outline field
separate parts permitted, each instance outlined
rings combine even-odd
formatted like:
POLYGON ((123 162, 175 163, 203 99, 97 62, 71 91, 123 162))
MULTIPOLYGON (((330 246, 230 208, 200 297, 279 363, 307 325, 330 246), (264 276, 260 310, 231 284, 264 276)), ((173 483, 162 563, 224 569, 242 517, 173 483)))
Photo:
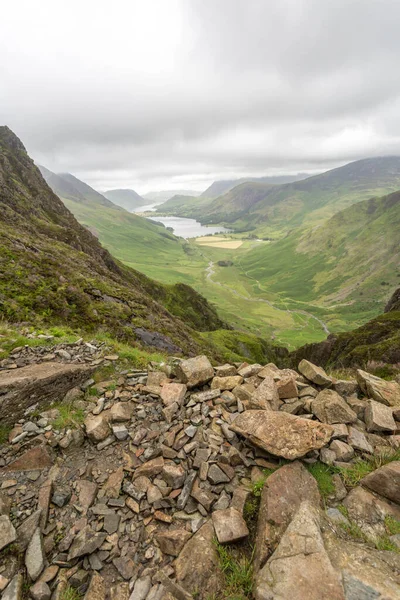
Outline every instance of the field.
POLYGON ((195 239, 196 243, 201 246, 207 246, 217 248, 230 249, 234 250, 242 246, 243 242, 242 240, 235 240, 227 238, 215 236, 202 236, 204 237, 199 237, 195 239))

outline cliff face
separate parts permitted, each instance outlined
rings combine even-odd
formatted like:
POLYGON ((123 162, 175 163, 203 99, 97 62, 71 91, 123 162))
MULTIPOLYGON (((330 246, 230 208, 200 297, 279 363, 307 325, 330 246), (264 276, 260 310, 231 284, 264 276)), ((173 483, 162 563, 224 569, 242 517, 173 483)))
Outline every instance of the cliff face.
POLYGON ((291 362, 296 365, 301 359, 305 358, 320 365, 338 368, 358 366, 364 368, 369 361, 374 361, 395 364, 400 363, 400 288, 398 288, 391 297, 385 309, 385 313, 370 321, 354 331, 331 335, 323 342, 305 345, 291 354, 291 362))

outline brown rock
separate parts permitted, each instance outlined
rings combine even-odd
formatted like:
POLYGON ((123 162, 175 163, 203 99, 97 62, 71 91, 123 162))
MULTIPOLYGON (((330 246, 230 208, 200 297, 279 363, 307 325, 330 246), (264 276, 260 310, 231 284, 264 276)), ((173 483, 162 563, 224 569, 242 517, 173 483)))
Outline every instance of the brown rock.
POLYGON ((176 369, 177 377, 190 388, 196 387, 208 382, 214 375, 214 370, 209 360, 205 355, 202 355, 180 362, 176 369))
MULTIPOLYGON (((281 403, 278 392, 277 385, 272 377, 266 376, 261 383, 254 392, 251 397, 251 406, 256 406, 261 409, 270 410, 271 408, 274 410, 278 410, 281 403)), ((250 405, 248 408, 250 409, 250 405)))
POLYGON ((48 448, 45 446, 37 446, 27 451, 20 457, 4 468, 4 471, 19 471, 38 470, 42 470, 53 465, 53 459, 49 452, 48 448))
MULTIPOLYGON (((400 520, 400 507, 389 503, 360 486, 357 486, 349 492, 343 502, 348 512, 349 518, 365 528, 367 526, 382 524, 387 515, 397 520, 400 520)), ((382 526, 382 533, 384 532, 382 526)))
POLYGON ((177 583, 181 585, 186 590, 192 594, 198 594, 200 589, 202 598, 214 596, 218 597, 224 585, 223 579, 223 575, 220 569, 219 560, 214 541, 215 534, 211 519, 201 527, 195 534, 185 545, 175 563, 175 570, 177 583))
POLYGON ((123 466, 121 466, 113 473, 111 473, 102 489, 103 495, 108 498, 118 498, 120 493, 121 487, 124 477, 124 473, 123 466))
POLYGON ((133 415, 134 411, 134 405, 130 402, 117 402, 111 407, 110 414, 110 420, 113 422, 121 422, 130 421, 133 415))
POLYGON ((158 457, 148 461, 143 464, 135 470, 133 477, 135 479, 140 476, 151 477, 155 476, 162 472, 164 465, 164 460, 162 456, 158 457))
POLYGON ((98 442, 102 441, 107 438, 111 431, 109 424, 109 415, 108 410, 97 415, 93 415, 91 414, 86 417, 84 424, 86 429, 86 433, 89 438, 94 442, 98 442))
POLYGON ((191 538, 191 534, 184 529, 171 529, 156 534, 156 539, 160 547, 161 551, 165 554, 177 557, 183 548, 187 541, 191 538))
POLYGON ((96 497, 98 487, 96 483, 91 481, 85 480, 79 480, 77 483, 77 487, 79 495, 79 504, 84 508, 89 508, 93 503, 96 497))
POLYGON ((276 381, 278 392, 279 398, 282 399, 296 398, 298 395, 298 390, 296 381, 294 377, 287 375, 276 381))
POLYGON ((365 424, 366 422, 368 432, 383 432, 387 431, 392 432, 396 430, 396 424, 393 417, 391 408, 373 400, 370 400, 365 410, 365 424))
POLYGON ((105 582, 102 576, 98 572, 93 572, 92 578, 88 589, 84 597, 84 600, 105 600, 106 596, 106 589, 105 582))
POLYGON ((350 461, 354 455, 354 450, 351 446, 340 440, 334 440, 330 445, 330 449, 335 453, 337 461, 341 461, 346 462, 350 461))
POLYGON ((361 484, 371 490, 374 491, 395 503, 400 504, 400 461, 393 461, 381 467, 369 474, 361 480, 361 484))
POLYGON ((309 503, 303 502, 283 535, 275 552, 258 574, 255 587, 255 600, 262 600, 272 599, 287 600, 345 600, 345 595, 339 575, 333 568, 325 549, 320 530, 318 513, 309 503))
POLYGON ((326 389, 321 391, 313 401, 311 407, 313 414, 322 422, 331 424, 340 423, 353 423, 357 421, 357 415, 339 395, 335 390, 326 389))
POLYGON ((394 381, 387 381, 359 369, 357 372, 357 380, 361 389, 365 395, 387 406, 400 406, 400 384, 394 381))
POLYGON ((37 403, 44 407, 52 402, 64 397, 69 390, 80 385, 91 376, 94 368, 85 365, 44 362, 39 364, 33 364, 13 370, 6 370, 0 371, 0 406, 3 423, 13 424, 19 419, 23 417, 26 409, 37 403))
POLYGON ((212 513, 212 519, 218 541, 220 544, 231 543, 241 540, 249 535, 249 531, 241 513, 233 507, 222 510, 217 510, 212 513))
POLYGON ((323 369, 304 359, 303 359, 298 366, 299 371, 305 378, 314 383, 321 386, 328 387, 332 385, 332 380, 326 373, 323 369))
POLYGON ((312 421, 283 412, 256 410, 252 411, 248 410, 239 415, 230 426, 231 430, 241 434, 257 446, 265 450, 271 454, 293 460, 306 454, 311 450, 320 448, 326 445, 332 436, 333 430, 331 426, 312 421))
POLYGON ((169 383, 164 385, 161 389, 160 395, 163 402, 166 406, 172 405, 175 401, 178 405, 182 405, 187 389, 186 385, 179 383, 169 383))

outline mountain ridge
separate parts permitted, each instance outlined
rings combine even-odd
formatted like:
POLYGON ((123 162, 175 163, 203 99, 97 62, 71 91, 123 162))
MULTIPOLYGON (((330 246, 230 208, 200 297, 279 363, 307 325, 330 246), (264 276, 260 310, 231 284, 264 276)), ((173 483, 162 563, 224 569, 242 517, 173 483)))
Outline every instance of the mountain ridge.
POLYGON ((134 209, 147 204, 147 200, 131 189, 113 189, 105 192, 103 194, 106 198, 115 204, 131 212, 134 209))

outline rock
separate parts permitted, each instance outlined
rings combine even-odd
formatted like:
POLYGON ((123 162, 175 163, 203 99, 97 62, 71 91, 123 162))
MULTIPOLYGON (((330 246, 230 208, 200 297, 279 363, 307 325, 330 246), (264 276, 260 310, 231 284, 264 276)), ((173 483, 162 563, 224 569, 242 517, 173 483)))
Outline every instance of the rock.
POLYGON ((212 519, 216 534, 219 543, 230 543, 238 541, 248 536, 249 532, 247 525, 240 512, 234 508, 228 508, 224 510, 217 510, 212 513, 212 519))
POLYGON ((311 450, 318 449, 326 445, 332 436, 333 431, 332 426, 315 422, 282 412, 278 412, 258 410, 249 411, 239 414, 230 426, 232 430, 244 436, 257 446, 274 455, 293 460, 306 454, 311 450))
POLYGON ((213 485, 216 485, 220 483, 226 483, 230 481, 230 479, 226 474, 220 467, 215 464, 213 464, 209 467, 207 476, 210 481, 213 485))
POLYGON ((110 600, 129 600, 130 594, 129 588, 129 584, 126 582, 122 582, 115 585, 110 588, 110 600))
POLYGON ((318 514, 315 509, 308 502, 303 502, 282 537, 276 550, 257 576, 254 595, 256 600, 271 600, 275 598, 281 600, 345 600, 344 591, 338 574, 333 568, 325 549, 320 530, 318 514))
POLYGON ((117 424, 119 425, 112 425, 112 431, 117 440, 122 441, 126 440, 129 436, 129 434, 128 430, 125 425, 121 424, 117 424))
POLYGON ((7 515, 2 515, 0 518, 0 551, 7 546, 12 543, 16 540, 16 532, 14 527, 7 515))
POLYGON ((114 565, 120 574, 125 580, 129 580, 133 577, 135 569, 135 563, 130 557, 126 556, 124 557, 119 557, 114 559, 113 562, 114 565))
POLYGON ((332 380, 321 367, 319 367, 304 359, 298 365, 299 371, 305 378, 314 383, 321 386, 328 387, 332 385, 332 380))
POLYGON ((357 371, 357 380, 361 389, 364 393, 367 396, 378 402, 388 406, 400 406, 400 384, 394 381, 387 381, 359 369, 357 371))
POLYGON ((222 377, 218 376, 214 377, 211 383, 211 389, 218 389, 222 391, 225 390, 230 390, 234 389, 238 385, 239 385, 243 382, 243 378, 239 375, 230 376, 222 377))
POLYGON ((163 386, 160 393, 163 403, 167 406, 172 405, 175 401, 178 405, 182 405, 187 390, 187 386, 183 384, 179 383, 168 383, 163 386))
POLYGON ((255 574, 265 562, 268 555, 279 539, 294 516, 303 501, 306 501, 317 509, 320 504, 320 494, 316 480, 298 460, 280 468, 269 476, 262 491, 258 516, 254 558, 254 568, 255 574))
POLYGON ((313 414, 322 422, 331 424, 338 423, 353 423, 357 421, 357 415, 338 394, 335 390, 326 389, 321 391, 313 401, 311 407, 313 414))
POLYGON ((196 387, 208 382, 214 375, 214 371, 209 359, 204 355, 202 355, 182 361, 177 365, 176 370, 177 377, 190 388, 196 387))
POLYGON ((343 438, 343 439, 347 437, 349 433, 349 430, 346 424, 342 424, 338 423, 339 424, 333 424, 333 428, 334 432, 332 438, 333 439, 343 438))
POLYGON ((350 461, 354 455, 354 450, 351 446, 340 440, 334 440, 330 445, 330 449, 335 453, 337 461, 341 461, 346 462, 350 461))
POLYGON ((348 519, 336 508, 329 508, 325 511, 327 515, 330 520, 331 521, 337 525, 350 525, 350 523, 348 519))
POLYGON ((164 465, 164 460, 162 456, 156 458, 148 461, 143 464, 135 470, 133 477, 135 479, 140 476, 153 477, 161 473, 163 469, 164 465))
POLYGON ((22 600, 23 596, 23 582, 24 584, 23 574, 19 571, 12 579, 4 591, 1 597, 2 600, 22 600))
POLYGON ((383 432, 387 431, 391 432, 396 430, 396 424, 393 417, 391 408, 373 400, 370 400, 365 410, 365 420, 368 432, 383 432))
POLYGON ((42 531, 46 527, 52 494, 53 486, 52 480, 48 478, 41 487, 39 491, 38 498, 38 507, 41 511, 40 524, 42 531))
POLYGON ((118 498, 121 490, 121 486, 124 478, 124 470, 122 465, 113 473, 111 473, 103 487, 102 490, 103 495, 108 498, 118 498))
POLYGON ((400 508, 394 504, 390 504, 362 487, 358 486, 349 492, 343 503, 347 510, 350 519, 362 527, 363 531, 371 537, 374 537, 376 534, 381 535, 386 533, 383 523, 386 515, 398 520, 400 517, 400 508))
POLYGON ((173 489, 177 489, 182 487, 185 481, 186 477, 186 473, 182 466, 174 463, 168 463, 164 464, 161 475, 168 486, 172 487, 173 489))
POLYGON ((177 509, 180 510, 184 509, 187 503, 193 487, 194 482, 197 476, 196 471, 192 470, 194 471, 189 472, 188 476, 187 476, 185 481, 181 492, 177 500, 177 509))
POLYGON ((50 467, 54 463, 48 449, 44 446, 38 446, 26 451, 23 455, 4 468, 4 471, 17 471, 40 470, 50 467))
POLYGON ((348 436, 347 441, 351 446, 357 450, 371 454, 373 454, 373 447, 369 443, 363 433, 354 427, 350 427, 348 436))
POLYGON ((40 575, 44 568, 45 564, 45 558, 43 546, 41 530, 37 527, 29 543, 25 556, 25 565, 29 576, 32 581, 36 581, 40 575))
POLYGON ((11 498, 8 497, 3 494, 0 494, 0 515, 8 515, 12 504, 11 498))
POLYGON ((328 448, 322 448, 320 451, 320 461, 325 464, 329 465, 333 465, 336 459, 336 455, 334 451, 328 448))
POLYGON ((96 533, 88 524, 80 531, 74 539, 68 553, 68 561, 69 561, 74 559, 96 551, 103 543, 107 535, 106 533, 96 533))
POLYGON ((263 370, 263 367, 259 364, 250 364, 252 365, 247 365, 242 367, 238 369, 238 374, 244 378, 248 378, 258 374, 259 372, 263 370))
POLYGON ((393 461, 377 469, 362 479, 361 484, 371 490, 400 505, 400 461, 393 461))
POLYGON ((358 385, 357 381, 353 380, 336 380, 333 385, 334 390, 341 396, 347 397, 357 393, 358 385))
POLYGON ((156 539, 160 547, 161 551, 165 554, 177 557, 183 548, 187 541, 191 538, 191 534, 184 529, 172 529, 155 534, 156 539))
POLYGON ((30 594, 34 600, 50 600, 51 596, 51 591, 49 587, 45 582, 41 581, 37 581, 30 589, 30 594))
POLYGON ((57 489, 53 494, 52 498, 51 499, 52 503, 61 508, 65 506, 69 501, 71 498, 71 491, 68 489, 57 489))
POLYGON ((278 410, 280 404, 281 404, 276 383, 272 377, 266 376, 256 390, 251 394, 250 403, 247 407, 249 409, 253 408, 255 409, 259 408, 269 410, 272 408, 274 410, 278 410))
POLYGON ((90 440, 94 442, 101 442, 107 438, 111 431, 108 420, 108 414, 102 413, 98 415, 88 415, 85 420, 84 424, 86 429, 86 433, 90 440))
POLYGON ((106 587, 105 582, 102 576, 98 573, 94 572, 91 579, 88 589, 84 597, 84 600, 105 600, 106 596, 106 587))
POLYGON ((298 398, 298 390, 295 378, 289 375, 287 375, 276 381, 278 391, 279 399, 283 399, 298 398))
POLYGON ((111 422, 123 422, 130 421, 133 415, 134 411, 134 405, 130 402, 118 402, 113 404, 110 411, 110 418, 111 422))
POLYGON ((0 406, 3 423, 13 424, 19 419, 23 417, 26 410, 33 405, 39 402, 43 407, 63 398, 69 390, 79 385, 89 377, 95 368, 84 365, 72 364, 64 364, 53 362, 45 362, 37 364, 33 364, 13 370, 0 370, 0 406))
POLYGON ((151 586, 151 576, 146 576, 137 579, 134 586, 131 596, 130 595, 129 600, 145 600, 150 590, 151 586))
POLYGON ((223 587, 223 576, 220 569, 219 560, 214 541, 215 532, 212 522, 208 520, 192 537, 185 545, 175 562, 175 570, 177 583, 190 593, 195 594, 201 590, 201 596, 204 598, 214 596, 218 597, 223 587))
POLYGON ((198 480, 196 480, 193 485, 191 492, 191 496, 204 507, 206 511, 210 511, 212 504, 215 500, 215 496, 208 490, 200 487, 198 480))
POLYGON ((41 520, 42 511, 40 508, 27 517, 17 529, 17 540, 16 542, 19 552, 24 552, 28 546, 29 543, 41 520))

